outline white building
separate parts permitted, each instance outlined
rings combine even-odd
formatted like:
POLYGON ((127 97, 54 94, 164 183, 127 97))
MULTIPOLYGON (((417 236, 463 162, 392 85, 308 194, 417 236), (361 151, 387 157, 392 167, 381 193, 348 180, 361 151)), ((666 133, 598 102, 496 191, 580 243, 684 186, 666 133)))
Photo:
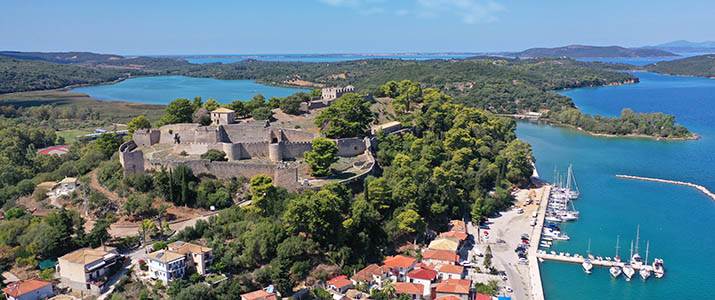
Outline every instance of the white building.
POLYGON ((53 286, 51 282, 41 280, 35 278, 11 283, 2 290, 7 300, 33 300, 49 298, 54 295, 53 290, 53 286))
POLYGON ((178 278, 183 278, 185 274, 186 262, 185 255, 169 251, 162 250, 153 252, 148 255, 149 259, 149 263, 148 265, 149 271, 152 277, 163 281, 166 283, 178 278))
POLYGON ((101 246, 96 248, 87 248, 79 249, 58 258, 58 262, 56 270, 60 277, 60 281, 70 286, 73 290, 80 291, 87 291, 94 294, 99 294, 103 292, 105 288, 104 276, 110 276, 109 271, 111 266, 114 265, 121 256, 114 247, 101 246))
POLYGON ((177 241, 168 245, 168 250, 177 253, 182 254, 186 256, 186 263, 188 267, 195 267, 197 274, 204 275, 208 273, 208 267, 213 260, 212 248, 210 248, 194 244, 181 241, 177 241))

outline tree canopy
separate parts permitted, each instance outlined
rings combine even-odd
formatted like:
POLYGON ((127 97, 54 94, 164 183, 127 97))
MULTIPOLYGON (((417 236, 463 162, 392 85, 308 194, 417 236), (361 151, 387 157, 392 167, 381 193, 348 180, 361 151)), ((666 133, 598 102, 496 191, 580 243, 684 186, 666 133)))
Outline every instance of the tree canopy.
POLYGON ((361 136, 365 135, 375 118, 369 107, 371 105, 361 97, 353 93, 347 93, 337 99, 327 108, 318 115, 315 120, 315 124, 320 127, 322 132, 327 136, 333 138, 340 138, 361 136))

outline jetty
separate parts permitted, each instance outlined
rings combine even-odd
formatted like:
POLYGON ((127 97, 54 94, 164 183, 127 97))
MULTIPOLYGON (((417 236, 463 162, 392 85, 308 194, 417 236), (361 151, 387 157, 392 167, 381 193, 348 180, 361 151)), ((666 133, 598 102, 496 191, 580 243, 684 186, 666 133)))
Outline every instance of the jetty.
POLYGON ((711 198, 715 201, 715 194, 711 192, 703 186, 692 183, 679 181, 661 179, 635 176, 627 175, 616 175, 616 177, 620 178, 636 180, 648 181, 671 184, 687 186, 695 188, 699 190, 706 195, 711 198))
POLYGON ((536 225, 533 227, 530 238, 531 243, 529 248, 528 255, 530 263, 529 264, 529 276, 531 280, 530 289, 531 287, 531 299, 538 300, 545 300, 543 286, 540 274, 540 268, 537 260, 539 243, 543 230, 543 226, 552 186, 551 185, 547 185, 538 203, 539 206, 537 212, 536 225))
MULTIPOLYGON (((579 264, 583 263, 585 258, 583 255, 566 253, 561 252, 557 254, 553 251, 550 253, 544 250, 538 250, 536 256, 545 260, 579 264)), ((593 266, 610 267, 615 266, 624 267, 625 262, 604 259, 600 259, 597 257, 589 257, 590 260, 593 266)), ((637 270, 644 268, 650 271, 653 271, 653 266, 644 264, 640 265, 635 264, 630 266, 637 270)))

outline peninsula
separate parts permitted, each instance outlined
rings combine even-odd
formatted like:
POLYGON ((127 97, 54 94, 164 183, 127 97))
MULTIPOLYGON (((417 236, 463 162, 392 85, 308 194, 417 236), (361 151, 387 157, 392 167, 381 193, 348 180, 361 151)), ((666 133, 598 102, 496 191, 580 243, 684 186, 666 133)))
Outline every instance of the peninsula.
POLYGON ((658 49, 640 48, 626 48, 618 46, 597 46, 575 45, 552 48, 532 48, 521 52, 509 53, 510 56, 521 57, 566 57, 582 59, 589 58, 629 58, 652 57, 679 57, 680 55, 670 52, 658 49))

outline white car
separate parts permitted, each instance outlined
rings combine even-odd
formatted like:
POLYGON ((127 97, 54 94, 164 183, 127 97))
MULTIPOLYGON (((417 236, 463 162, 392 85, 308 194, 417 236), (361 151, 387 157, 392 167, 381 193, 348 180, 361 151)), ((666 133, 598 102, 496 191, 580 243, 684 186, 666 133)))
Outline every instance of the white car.
POLYGON ((514 291, 513 290, 511 287, 506 287, 505 290, 510 293, 514 291))

